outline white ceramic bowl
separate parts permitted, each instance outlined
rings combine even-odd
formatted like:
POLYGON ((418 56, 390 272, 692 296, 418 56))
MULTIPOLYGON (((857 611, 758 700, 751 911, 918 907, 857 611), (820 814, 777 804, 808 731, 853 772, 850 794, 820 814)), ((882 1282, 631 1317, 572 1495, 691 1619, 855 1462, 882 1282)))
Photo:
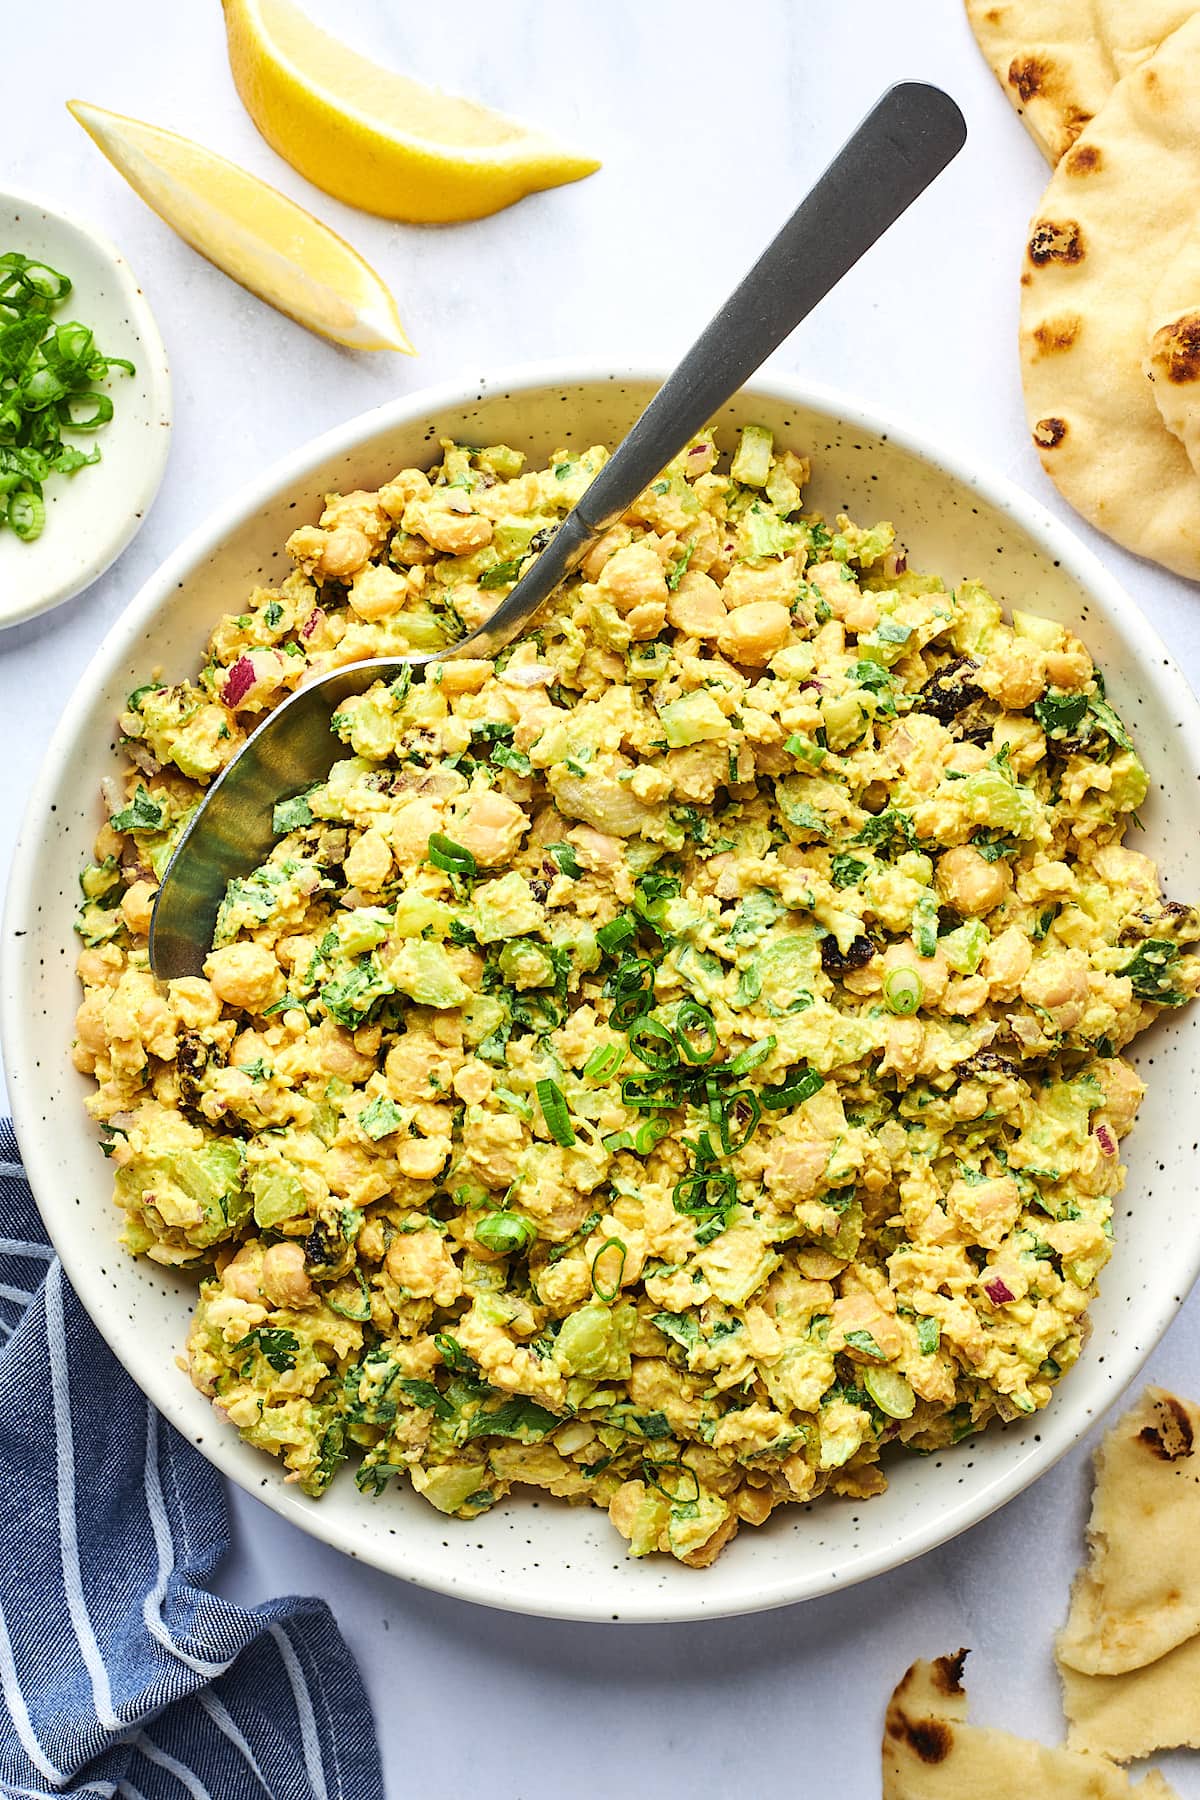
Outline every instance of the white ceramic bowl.
MULTIPOLYGON (((109 1170, 81 1104, 90 1084, 72 1070, 67 1053, 78 996, 72 970, 76 878, 101 815, 98 781, 116 763, 112 725, 126 694, 153 669, 192 671, 214 618, 254 584, 282 576, 287 533, 318 515, 325 491, 375 486, 402 465, 433 461, 439 437, 516 444, 539 464, 558 446, 616 442, 656 387, 654 378, 544 367, 404 399, 351 421, 291 455, 191 536, 134 600, 88 669, 57 730, 33 795, 12 871, 0 966, 5 1060, 20 1141, 45 1221, 79 1295, 124 1365, 170 1420, 236 1482, 312 1534, 395 1575, 472 1600, 550 1616, 651 1621, 753 1611, 825 1592, 897 1565, 968 1527, 1025 1487, 1069 1447, 1131 1380, 1178 1307, 1200 1266, 1200 1225, 1186 1150, 1200 1074, 1200 1011, 1166 1019, 1143 1041, 1139 1056, 1151 1088, 1128 1151, 1129 1183, 1117 1207, 1116 1246, 1085 1353, 1046 1413, 933 1458, 895 1460, 888 1493, 865 1504, 831 1500, 780 1511, 759 1531, 745 1529, 710 1571, 694 1571, 663 1558, 634 1562, 601 1512, 517 1497, 471 1524, 445 1519, 406 1490, 367 1500, 344 1474, 320 1503, 284 1483, 279 1463, 241 1444, 177 1368, 192 1287, 118 1249, 109 1170)), ((1035 607, 1078 628, 1095 653, 1153 772, 1145 840, 1162 865, 1169 893, 1200 895, 1200 843, 1194 825, 1200 768, 1200 708, 1153 632, 1091 553, 1024 494, 834 396, 775 379, 743 394, 722 413, 719 436, 752 419, 813 458, 812 503, 829 513, 895 520, 916 566, 940 571, 948 581, 978 575, 1007 602, 1035 607)))
POLYGON ((114 419, 96 433, 63 433, 67 442, 87 451, 98 446, 102 460, 69 477, 53 476, 45 484, 46 525, 37 539, 25 544, 8 528, 0 529, 0 626, 10 625, 56 607, 99 578, 138 532, 161 483, 170 442, 171 394, 166 353, 150 308, 128 264, 113 244, 78 217, 32 196, 0 191, 0 254, 15 249, 70 276, 74 289, 53 316, 59 324, 75 319, 91 328, 102 353, 132 361, 135 375, 113 369, 102 387, 114 400, 114 419))

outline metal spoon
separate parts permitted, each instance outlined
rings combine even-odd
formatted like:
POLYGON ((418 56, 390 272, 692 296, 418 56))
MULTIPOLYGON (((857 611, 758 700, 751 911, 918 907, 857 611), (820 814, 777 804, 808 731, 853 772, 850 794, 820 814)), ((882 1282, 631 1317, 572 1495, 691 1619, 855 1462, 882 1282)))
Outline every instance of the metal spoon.
POLYGON ((275 840, 271 817, 275 801, 324 778, 345 748, 330 730, 330 717, 343 700, 410 668, 461 655, 492 656, 515 638, 605 530, 618 520, 641 492, 953 159, 966 139, 966 125, 955 102, 934 86, 909 81, 888 89, 684 358, 552 537, 487 621, 459 642, 435 652, 366 660, 316 678, 274 709, 215 781, 184 833, 164 875, 153 911, 149 941, 151 965, 161 980, 200 974, 211 945, 216 916, 230 880, 260 865, 275 840))

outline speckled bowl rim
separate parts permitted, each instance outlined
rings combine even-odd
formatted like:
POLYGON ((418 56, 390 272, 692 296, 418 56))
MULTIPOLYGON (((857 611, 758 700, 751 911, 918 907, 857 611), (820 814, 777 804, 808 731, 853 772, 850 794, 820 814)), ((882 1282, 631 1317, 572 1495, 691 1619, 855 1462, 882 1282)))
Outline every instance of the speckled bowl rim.
MULTIPOLYGON (((146 583, 112 627, 82 676, 58 724, 29 798, 11 869, 0 958, 0 1035, 18 1137, 35 1196, 52 1194, 57 1176, 40 1145, 35 1010, 27 1001, 13 919, 30 901, 38 840, 54 797, 71 778, 67 754, 95 693, 138 640, 144 626, 231 531, 322 464, 391 428, 406 428, 500 395, 518 401, 522 394, 594 384, 661 384, 664 371, 640 365, 550 362, 518 365, 492 376, 447 382, 366 411, 297 448, 199 525, 146 583)), ((408 1564, 401 1532, 381 1551, 317 1507, 299 1511, 283 1483, 249 1479, 242 1443, 232 1430, 204 1434, 203 1454, 248 1493, 330 1546, 415 1584, 499 1609, 569 1619, 652 1623, 743 1614, 817 1597, 884 1573, 950 1540, 1007 1503, 1053 1466, 1094 1424, 1098 1413, 1066 1383, 1057 1404, 1043 1413, 1036 1449, 1015 1460, 1013 1469, 957 1502, 948 1481, 946 1504, 858 1557, 852 1568, 773 1577, 731 1599, 707 1600, 701 1579, 692 1602, 652 1595, 622 1596, 618 1613, 611 1593, 581 1599, 567 1582, 561 1599, 533 1605, 497 1581, 452 1559, 453 1575, 408 1564)), ((1003 475, 980 472, 975 459, 817 383, 768 374, 746 386, 765 399, 827 415, 833 423, 881 437, 1003 513, 1076 581, 1087 596, 1137 635, 1139 672, 1179 720, 1181 750, 1200 781, 1200 704, 1154 629, 1089 547, 1041 505, 1003 475)), ((66 1231, 48 1225, 66 1273, 97 1327, 134 1380, 175 1427, 192 1436, 185 1405, 191 1393, 172 1366, 147 1366, 135 1330, 109 1306, 102 1277, 66 1231)), ((1137 1339, 1116 1341, 1107 1359, 1108 1394, 1113 1401, 1134 1378, 1173 1319, 1200 1271, 1200 1228, 1186 1244, 1173 1244, 1169 1278, 1137 1339)))
POLYGON ((42 195, 4 185, 0 190, 0 203, 16 205, 56 219, 92 244, 110 268, 129 311, 129 323, 142 348, 138 352, 138 375, 146 381, 149 407, 158 417, 161 427, 148 443, 139 467, 139 479, 128 486, 124 511, 114 522, 113 530, 97 537, 95 550, 88 561, 45 593, 8 608, 0 595, 0 631, 52 611, 85 591, 107 571, 139 533, 161 486, 168 461, 171 437, 172 391, 167 351, 151 307, 128 261, 107 235, 72 210, 42 195))

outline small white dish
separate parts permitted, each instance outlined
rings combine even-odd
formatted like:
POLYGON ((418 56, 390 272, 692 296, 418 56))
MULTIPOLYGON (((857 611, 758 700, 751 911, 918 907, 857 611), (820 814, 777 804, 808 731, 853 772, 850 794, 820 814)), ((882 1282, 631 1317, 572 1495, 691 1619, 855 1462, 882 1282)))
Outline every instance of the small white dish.
POLYGON ((0 190, 0 255, 16 250, 69 276, 74 288, 53 316, 57 324, 76 320, 92 329, 101 352, 133 362, 133 377, 114 369, 102 387, 113 398, 114 418, 97 433, 64 433, 64 440, 83 449, 99 447, 102 460, 69 476, 51 476, 44 486, 46 521, 40 536, 26 544, 7 525, 0 530, 0 628, 28 619, 67 601, 98 578, 136 535, 158 490, 166 464, 170 438, 171 394, 167 355, 151 310, 127 262, 113 244, 81 219, 34 196, 0 190))

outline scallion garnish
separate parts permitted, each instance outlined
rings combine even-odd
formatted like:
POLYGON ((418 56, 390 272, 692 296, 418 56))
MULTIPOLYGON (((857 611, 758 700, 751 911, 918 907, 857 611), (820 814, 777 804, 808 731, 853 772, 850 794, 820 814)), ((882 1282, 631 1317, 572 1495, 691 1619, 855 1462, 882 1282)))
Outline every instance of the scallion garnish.
POLYGON ((624 1060, 625 1050, 622 1045, 611 1042, 596 1047, 589 1055, 583 1066, 582 1073, 585 1079, 596 1081, 604 1081, 617 1072, 624 1060))
POLYGON ((472 879, 476 872, 476 859, 471 852, 442 833, 434 833, 429 836, 427 854, 430 864, 457 879, 472 879))
POLYGON ((629 1049, 653 1072, 664 1072, 678 1066, 680 1059, 679 1044, 675 1033, 659 1019, 648 1015, 640 1018, 628 1031, 629 1049))
POLYGON ((485 1214, 474 1226, 474 1238, 486 1249, 498 1255, 507 1255, 527 1248, 536 1238, 536 1230, 531 1221, 514 1212, 494 1211, 485 1214))
POLYGON ((718 1044, 716 1026, 711 1012, 697 1001, 689 997, 681 1002, 676 1012, 674 1024, 675 1037, 686 1059, 695 1066, 711 1062, 718 1044), (696 1036, 700 1037, 698 1043, 693 1041, 696 1036))
POLYGON ((741 1076, 750 1072, 768 1058, 776 1046, 777 1039, 772 1035, 755 1042, 724 1065, 722 1072, 732 1076, 741 1076))
POLYGON ((808 1070, 804 1074, 794 1077, 779 1085, 767 1087, 761 1090, 760 1097, 763 1107, 768 1110, 780 1110, 798 1105, 814 1095, 824 1084, 824 1077, 816 1071, 808 1070))
POLYGON ((636 935, 638 921, 628 914, 620 914, 610 922, 599 928, 596 934, 596 941, 600 949, 610 955, 636 935))
POLYGON ((614 1236, 606 1239, 602 1244, 591 1261, 591 1276, 592 1288, 598 1299, 607 1304, 615 1300, 619 1294, 624 1273, 627 1254, 627 1246, 621 1239, 614 1236), (610 1284, 602 1287, 598 1271, 598 1264, 611 1250, 619 1253, 615 1274, 610 1284))
POLYGON ((100 353, 91 330, 77 321, 56 325, 49 317, 73 289, 69 277, 16 251, 0 255, 0 529, 6 524, 26 543, 38 537, 46 524, 43 484, 52 474, 70 474, 101 459, 98 448, 86 452, 63 442, 63 431, 94 432, 113 419, 113 400, 94 386, 115 367, 133 375, 133 363, 100 353))
POLYGON ((548 1077, 536 1081, 536 1092, 545 1122, 554 1139, 563 1147, 572 1147, 576 1141, 576 1135, 563 1094, 557 1083, 548 1077))
POLYGON ((761 1118, 762 1107, 757 1095, 750 1090, 741 1090, 721 1096, 712 1103, 714 1121, 717 1125, 724 1154, 733 1154, 745 1146, 753 1135, 761 1118))
POLYGON ((896 1015, 907 1016, 915 1012, 921 1004, 924 991, 923 982, 915 970, 907 966, 891 971, 884 981, 884 1000, 889 1011, 896 1015))

